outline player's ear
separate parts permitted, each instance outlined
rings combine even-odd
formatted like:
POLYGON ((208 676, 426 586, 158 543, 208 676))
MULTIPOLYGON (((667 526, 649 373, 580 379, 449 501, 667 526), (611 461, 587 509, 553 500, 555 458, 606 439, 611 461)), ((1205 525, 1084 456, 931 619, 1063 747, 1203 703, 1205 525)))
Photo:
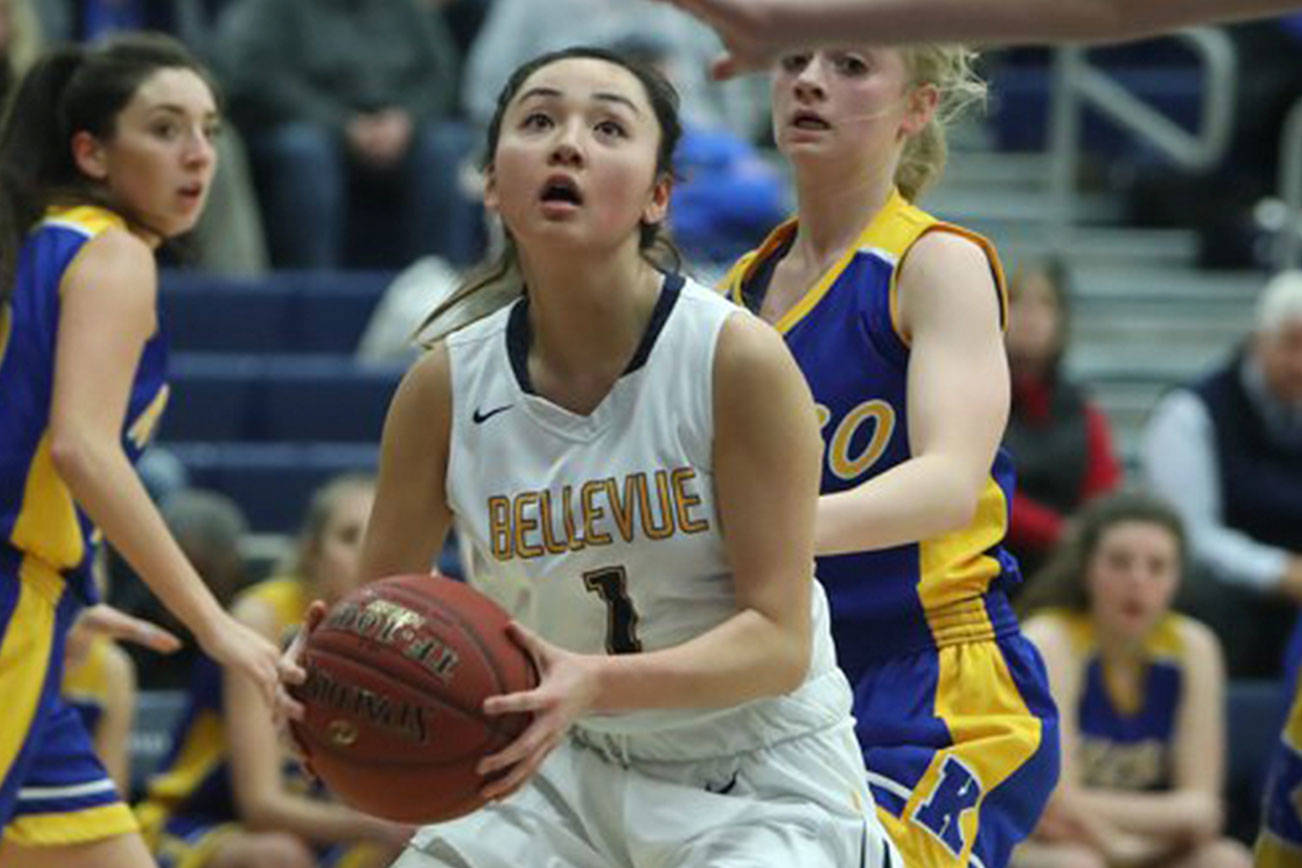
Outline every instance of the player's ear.
POLYGON ((934 84, 926 83, 913 87, 907 96, 907 104, 905 116, 901 124, 901 131, 906 137, 914 135, 922 131, 933 118, 938 107, 940 95, 939 90, 934 84))
POLYGON ((71 148, 74 161, 79 171, 94 180, 99 181, 106 180, 108 173, 107 160, 105 150, 98 138, 84 130, 79 130, 71 138, 71 148))
POLYGON ((673 181, 671 173, 665 172, 658 177, 653 186, 642 214, 642 222, 649 224, 663 222, 668 212, 670 197, 673 181))
POLYGON ((486 210, 497 214, 499 210, 500 200, 496 188, 496 183, 494 167, 491 164, 484 168, 483 176, 484 180, 483 195, 483 204, 486 210))

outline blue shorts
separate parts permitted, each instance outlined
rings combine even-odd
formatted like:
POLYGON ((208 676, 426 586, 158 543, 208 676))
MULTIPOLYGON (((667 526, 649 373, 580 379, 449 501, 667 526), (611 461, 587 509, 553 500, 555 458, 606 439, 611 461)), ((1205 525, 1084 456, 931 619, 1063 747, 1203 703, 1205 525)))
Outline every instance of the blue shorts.
POLYGON ((5 838, 25 847, 85 843, 136 831, 136 822, 93 750, 91 739, 75 710, 60 698, 65 638, 81 604, 58 573, 39 561, 0 547, 0 695, 3 699, 5 722, 0 728, 0 824, 5 838))
POLYGON ((849 674, 855 693, 856 728, 879 818, 909 866, 936 868, 1001 868, 1007 864, 1014 846, 1032 832, 1057 781, 1059 769, 1058 717, 1042 661, 1034 646, 1019 634, 994 639, 959 643, 875 662, 849 674))
MULTIPOLYGON (((193 815, 176 815, 168 819, 163 826, 153 849, 159 868, 200 868, 205 865, 226 838, 244 831, 237 821, 193 815)), ((377 846, 367 843, 320 845, 315 850, 317 868, 349 868, 380 864, 381 851, 377 846)))

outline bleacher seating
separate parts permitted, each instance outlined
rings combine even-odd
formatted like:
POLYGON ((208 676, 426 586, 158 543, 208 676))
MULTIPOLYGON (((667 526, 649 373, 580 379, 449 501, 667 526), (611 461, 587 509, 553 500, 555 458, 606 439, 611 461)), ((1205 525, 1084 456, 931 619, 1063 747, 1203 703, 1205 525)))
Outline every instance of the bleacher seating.
POLYGON ((174 354, 170 368, 173 396, 160 434, 168 441, 317 441, 378 442, 389 398, 402 374, 402 367, 361 364, 346 356, 318 354, 235 356, 220 353, 174 354))
POLYGON ((256 278, 228 278, 198 272, 168 271, 160 278, 162 315, 173 349, 186 351, 284 353, 313 352, 352 353, 366 323, 393 275, 387 272, 337 272, 283 271, 256 278))
POLYGON ((1266 680, 1232 681, 1228 686, 1226 700, 1227 707, 1226 726, 1228 757, 1225 794, 1226 798, 1226 821, 1228 833, 1246 841, 1254 840, 1259 824, 1262 796, 1271 755, 1276 744, 1287 712, 1287 698, 1280 682, 1266 680))
POLYGON ((352 357, 361 334, 392 276, 381 272, 277 272, 258 279, 233 279, 188 272, 167 272, 162 279, 162 319, 173 349, 170 364, 172 395, 158 441, 183 461, 194 485, 216 489, 236 499, 256 532, 287 533, 298 527, 310 492, 334 473, 374 468, 385 411, 402 372, 401 366, 365 364, 352 357))

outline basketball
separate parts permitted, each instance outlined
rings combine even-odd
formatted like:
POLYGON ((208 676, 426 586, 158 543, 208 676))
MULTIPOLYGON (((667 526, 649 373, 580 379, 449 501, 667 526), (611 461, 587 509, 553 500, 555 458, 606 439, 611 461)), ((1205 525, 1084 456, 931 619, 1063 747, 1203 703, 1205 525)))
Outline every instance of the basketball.
POLYGON ((369 583, 336 603, 307 641, 302 662, 308 679, 292 691, 306 709, 304 719, 290 724, 315 774, 344 802, 368 814, 400 822, 423 823, 444 821, 469 813, 484 804, 479 792, 487 780, 475 770, 480 759, 505 747, 525 730, 529 715, 486 716, 481 709, 488 696, 531 689, 539 680, 530 657, 507 635, 508 616, 495 603, 463 583, 431 575, 403 575, 369 583))

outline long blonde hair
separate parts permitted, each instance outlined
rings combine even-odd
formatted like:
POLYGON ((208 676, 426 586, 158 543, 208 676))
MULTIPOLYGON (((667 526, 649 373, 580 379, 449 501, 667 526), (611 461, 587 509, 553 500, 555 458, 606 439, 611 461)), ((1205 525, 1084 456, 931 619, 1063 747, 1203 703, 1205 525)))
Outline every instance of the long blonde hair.
POLYGON ((911 88, 929 84, 939 91, 939 103, 933 116, 922 130, 906 140, 893 180, 904 199, 914 202, 943 175, 948 153, 946 127, 972 105, 984 106, 987 95, 987 84, 975 73, 976 52, 962 45, 926 43, 906 46, 901 49, 911 88))

